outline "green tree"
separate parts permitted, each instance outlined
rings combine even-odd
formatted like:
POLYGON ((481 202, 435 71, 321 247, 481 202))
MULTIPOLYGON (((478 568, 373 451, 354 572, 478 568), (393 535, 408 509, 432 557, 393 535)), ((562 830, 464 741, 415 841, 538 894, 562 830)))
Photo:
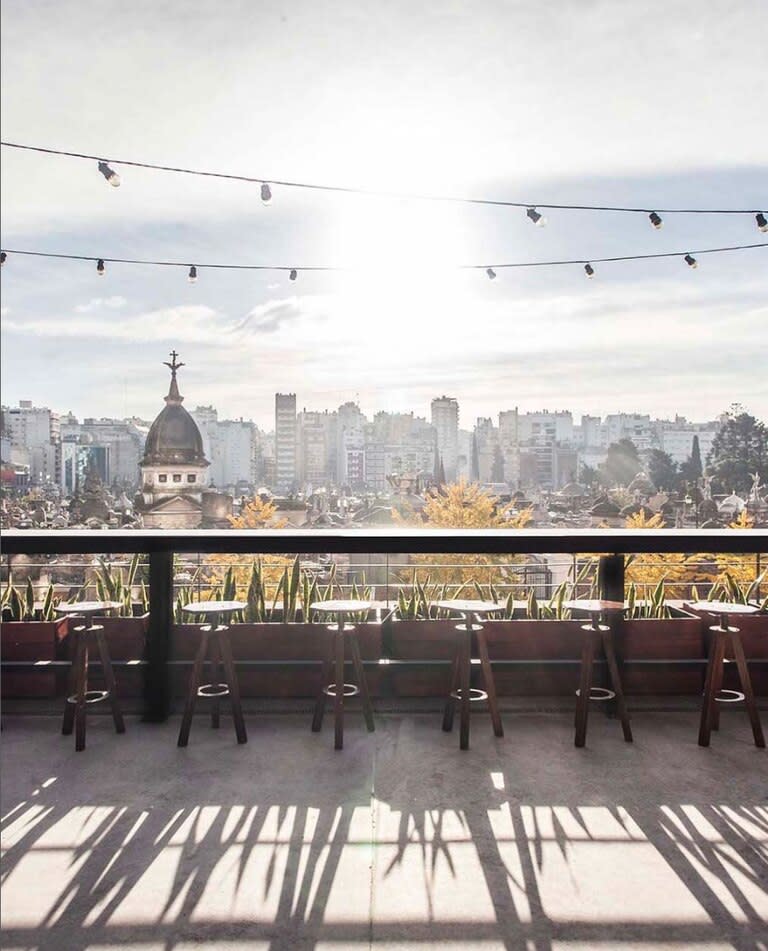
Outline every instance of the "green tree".
POLYGON ((606 460, 600 467, 600 477, 603 484, 610 488, 617 485, 627 485, 642 468, 636 446, 630 439, 622 439, 617 443, 613 443, 608 447, 606 460))
POLYGON ((687 460, 681 465, 680 472, 682 479, 686 482, 697 483, 703 473, 703 469, 701 457, 699 439, 698 435, 694 435, 691 449, 691 453, 687 460))
POLYGON ((678 467, 669 454, 657 449, 652 449, 649 454, 648 461, 648 475, 650 479, 657 488, 669 491, 675 488, 679 477, 678 467))
POLYGON ((752 483, 751 473, 758 473, 763 481, 768 480, 768 431, 764 424, 745 412, 741 412, 736 415, 729 416, 714 439, 708 458, 708 468, 723 492, 735 491, 744 494, 748 491, 752 483))

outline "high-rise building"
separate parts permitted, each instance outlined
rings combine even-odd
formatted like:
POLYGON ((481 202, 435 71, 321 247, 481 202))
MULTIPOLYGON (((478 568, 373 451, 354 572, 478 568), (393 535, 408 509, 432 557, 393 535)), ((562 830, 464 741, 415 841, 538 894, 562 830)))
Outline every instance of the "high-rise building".
POLYGON ((30 479, 33 484, 59 482, 61 458, 60 452, 61 434, 59 415, 44 407, 34 407, 30 400, 21 400, 18 407, 4 407, 2 413, 4 436, 10 441, 10 461, 29 466, 30 479))
POLYGON ((275 487, 280 492, 296 491, 297 486, 297 427, 296 394, 284 394, 276 393, 275 400, 275 487))
POLYGON ((355 402, 346 402, 339 407, 337 414, 337 478, 339 485, 360 486, 365 482, 365 436, 366 418, 355 402))
POLYGON ((325 411, 309 411, 305 409, 297 415, 297 475, 300 485, 310 485, 314 488, 336 482, 337 427, 337 413, 325 411))
POLYGON ((258 429, 252 421, 241 418, 237 420, 220 420, 216 409, 212 406, 198 406, 192 414, 203 436, 205 452, 211 463, 209 475, 211 485, 220 488, 235 488, 243 483, 255 487, 259 477, 257 462, 260 442, 258 429))
POLYGON ((455 398, 442 396, 431 401, 431 422, 437 433, 437 448, 442 461, 446 479, 449 483, 457 479, 458 459, 458 438, 459 404, 455 398))

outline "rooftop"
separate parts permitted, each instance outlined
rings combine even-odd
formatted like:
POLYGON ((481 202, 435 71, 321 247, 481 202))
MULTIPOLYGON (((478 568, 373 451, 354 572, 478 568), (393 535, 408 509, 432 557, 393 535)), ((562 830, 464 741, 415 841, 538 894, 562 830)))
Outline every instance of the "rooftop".
POLYGON ((188 749, 176 748, 177 717, 153 726, 129 718, 127 734, 116 736, 107 717, 90 716, 87 750, 76 755, 56 716, 5 716, 3 726, 2 763, 3 862, 2 945, 7 948, 149 951, 198 948, 234 951, 299 948, 498 949, 667 948, 679 942, 699 948, 759 948, 768 912, 768 809, 764 752, 755 749, 742 715, 726 713, 709 750, 696 746, 696 713, 639 711, 634 716, 635 744, 624 744, 616 722, 595 714, 585 750, 573 749, 572 712, 507 712, 505 739, 495 739, 482 713, 475 718, 471 751, 460 753, 456 737, 441 732, 439 713, 379 713, 373 735, 350 715, 344 752, 333 753, 331 729, 312 735, 308 716, 295 712, 248 716, 249 743, 238 748, 227 718, 218 733, 198 716, 188 749))

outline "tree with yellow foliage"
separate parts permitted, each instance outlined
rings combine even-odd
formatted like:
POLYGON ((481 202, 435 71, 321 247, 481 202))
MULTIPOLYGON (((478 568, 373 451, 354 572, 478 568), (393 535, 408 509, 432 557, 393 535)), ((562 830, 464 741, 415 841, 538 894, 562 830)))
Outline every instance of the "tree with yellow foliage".
MULTIPOLYGON (((695 568, 690 563, 687 555, 675 553, 669 554, 647 553, 626 557, 625 579, 628 585, 634 583, 638 589, 639 598, 650 597, 650 592, 663 579, 666 597, 688 597, 688 586, 698 580, 695 568)), ((646 530, 664 528, 666 523, 660 512, 647 517, 645 511, 641 510, 625 519, 626 528, 646 530)))
MULTIPOLYGON (((460 481, 430 490, 421 515, 411 512, 407 518, 395 512, 395 520, 406 524, 432 528, 483 529, 493 530, 523 528, 532 521, 531 509, 513 513, 511 506, 500 508, 496 499, 478 484, 460 481)), ((505 573, 499 566, 519 560, 519 556, 491 556, 468 554, 448 554, 444 555, 411 555, 412 564, 433 567, 419 575, 423 579, 429 574, 432 583, 456 585, 476 582, 480 584, 498 583, 505 573)))
MULTIPOLYGON (((283 529, 288 524, 286 520, 277 516, 277 509, 272 501, 263 499, 257 495, 243 504, 238 516, 229 516, 229 521, 233 529, 283 529)), ((222 582, 228 568, 233 567, 235 582, 239 597, 244 597, 242 590, 248 587, 253 565, 258 559, 252 556, 221 554, 206 557, 206 564, 211 567, 210 580, 214 585, 222 582)), ((269 555, 266 561, 262 560, 261 575, 270 592, 276 591, 286 567, 294 562, 291 557, 279 555, 269 555)))

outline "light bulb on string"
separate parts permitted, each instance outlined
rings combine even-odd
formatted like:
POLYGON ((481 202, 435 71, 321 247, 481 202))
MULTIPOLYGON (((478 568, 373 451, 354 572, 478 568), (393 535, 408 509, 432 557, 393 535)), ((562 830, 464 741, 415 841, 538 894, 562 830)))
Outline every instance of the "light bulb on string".
POLYGON ((661 217, 654 211, 649 214, 649 220, 653 228, 657 230, 661 229, 663 225, 663 221, 661 217))
POLYGON ((198 275, 197 274, 197 269, 194 265, 189 268, 188 279, 189 283, 196 283, 198 275))
POLYGON ((490 267, 486 269, 486 273, 489 279, 492 280, 496 279, 497 275, 494 269, 490 267))
POLYGON ((98 168, 109 184, 114 187, 119 187, 121 183, 120 177, 105 161, 99 161, 98 168))
POLYGON ((698 267, 698 262, 691 254, 687 254, 683 257, 685 262, 689 267, 694 269, 698 267))
POLYGON ((5 251, 1 251, 3 252, 0 252, 0 267, 2 267, 5 263, 7 258, 7 254, 5 251))
POLYGON ((99 276, 103 276, 105 272, 105 263, 103 259, 98 259, 97 264, 97 273, 99 276))
POLYGON ((534 208, 528 208, 526 212, 527 217, 538 227, 544 227, 547 223, 547 219, 534 208))
POLYGON ((768 220, 765 215, 761 212, 757 213, 755 218, 758 229, 762 232, 768 232, 768 220))
POLYGON ((289 280, 292 281, 296 281, 298 276, 298 273, 296 269, 291 269, 289 275, 289 280))
POLYGON ((584 267, 585 272, 588 278, 594 278, 595 271, 593 267, 590 263, 586 263, 584 267))
POLYGON ((272 194, 270 186, 268 183, 262 183, 260 191, 261 201, 266 205, 270 204, 272 200, 272 194))

